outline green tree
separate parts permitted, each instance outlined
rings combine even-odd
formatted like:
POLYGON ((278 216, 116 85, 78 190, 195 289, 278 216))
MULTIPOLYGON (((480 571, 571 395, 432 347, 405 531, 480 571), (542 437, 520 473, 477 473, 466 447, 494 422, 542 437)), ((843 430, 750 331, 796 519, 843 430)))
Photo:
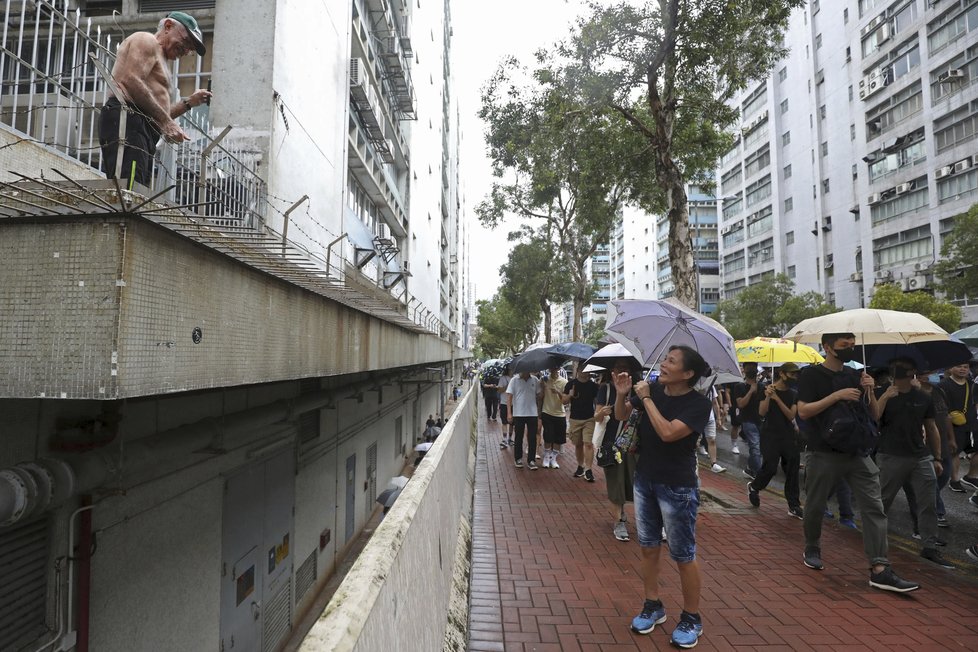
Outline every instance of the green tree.
POLYGON ((483 353, 489 356, 498 357, 522 350, 536 339, 538 334, 537 326, 540 314, 535 311, 529 313, 514 305, 498 292, 490 301, 481 300, 477 302, 477 323, 479 331, 476 337, 476 344, 483 353))
POLYGON ((562 257, 556 255, 556 245, 544 234, 534 233, 530 228, 510 235, 511 240, 521 236, 527 239, 511 248, 507 262, 499 269, 504 281, 499 291, 510 304, 529 314, 544 313, 544 341, 552 342, 552 323, 551 302, 569 301, 573 292, 569 270, 562 257))
POLYGON ((730 299, 720 302, 716 317, 727 329, 735 339, 745 339, 757 336, 780 337, 797 323, 805 319, 838 311, 837 307, 825 301, 823 296, 815 291, 796 295, 794 291, 794 282, 784 274, 779 274, 746 287, 730 299))
POLYGON ((935 275, 941 282, 941 289, 949 297, 978 297, 978 233, 978 204, 974 204, 968 211, 953 218, 953 227, 944 240, 940 260, 935 264, 934 271, 935 275))
MULTIPOLYGON (((645 146, 620 117, 607 109, 583 107, 568 91, 559 69, 541 52, 532 73, 513 58, 503 61, 484 89, 479 115, 487 125, 486 140, 496 178, 489 196, 476 209, 482 223, 493 229, 508 217, 543 225, 536 231, 541 237, 553 243, 571 282, 574 311, 573 340, 579 340, 583 307, 592 292, 592 283, 586 272, 586 262, 594 253, 598 245, 608 240, 610 230, 632 184, 629 179, 643 176, 638 171, 647 169, 647 157, 640 156, 645 146)), ((561 301, 560 293, 554 292, 549 300, 561 301)))
POLYGON ((588 322, 584 327, 583 338, 583 342, 596 347, 599 346, 599 342, 606 334, 606 318, 595 318, 588 322))
POLYGON ((570 59, 566 78, 572 87, 598 105, 608 107, 622 116, 645 142, 652 162, 655 188, 638 187, 635 194, 642 195, 642 206, 651 212, 667 211, 669 222, 669 255, 676 298, 690 306, 697 307, 696 282, 685 184, 695 182, 707 189, 716 161, 734 140, 726 131, 736 125, 741 113, 727 103, 753 80, 765 78, 775 63, 787 53, 782 41, 792 9, 803 5, 805 0, 717 0, 698 2, 683 0, 651 0, 641 3, 621 0, 611 4, 590 2, 590 16, 581 20, 561 52, 570 59))
POLYGON ((917 313, 929 318, 948 332, 952 332, 958 329, 961 321, 961 311, 959 307, 945 300, 939 299, 924 291, 903 292, 899 285, 892 283, 876 286, 869 308, 874 308, 917 313))

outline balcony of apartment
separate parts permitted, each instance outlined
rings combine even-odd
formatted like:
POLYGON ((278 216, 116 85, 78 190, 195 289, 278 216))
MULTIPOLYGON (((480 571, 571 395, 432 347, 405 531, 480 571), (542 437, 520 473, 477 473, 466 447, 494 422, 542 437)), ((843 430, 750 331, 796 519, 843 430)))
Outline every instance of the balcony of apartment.
MULTIPOLYGON (((0 244, 4 261, 0 271, 0 331, 17 334, 0 344, 0 396, 111 399, 391 368, 451 358, 452 345, 440 337, 445 330, 437 315, 411 308, 405 291, 386 272, 383 283, 369 289, 344 270, 346 233, 326 242, 312 212, 302 224, 291 215, 308 200, 271 197, 261 173, 265 168, 258 148, 233 144, 227 128, 208 124, 205 113, 192 112, 180 120, 191 141, 163 149, 148 186, 102 178, 97 136, 99 109, 109 95, 106 72, 113 62, 111 37, 90 31, 55 4, 37 1, 30 6, 43 9, 47 28, 26 34, 16 50, 4 48, 0 144, 9 173, 0 180, 0 244), (17 52, 49 52, 42 67, 17 52)), ((371 241, 371 256, 384 256, 371 241)), ((8 24, 14 9, 6 5, 8 24)))

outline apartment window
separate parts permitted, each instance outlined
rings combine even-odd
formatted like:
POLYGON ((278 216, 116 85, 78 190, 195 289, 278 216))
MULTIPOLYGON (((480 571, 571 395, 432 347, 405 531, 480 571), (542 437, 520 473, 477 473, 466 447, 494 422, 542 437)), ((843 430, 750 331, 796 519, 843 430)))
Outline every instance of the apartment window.
POLYGON ((815 49, 817 50, 821 48, 822 46, 822 36, 820 33, 816 35, 815 42, 815 49))
POLYGON ((821 181, 822 189, 822 193, 827 195, 830 191, 830 180, 828 179, 824 179, 821 181))
POLYGON ((739 213, 743 209, 741 192, 737 192, 733 198, 723 203, 723 216, 725 222, 739 213))
POLYGON ((848 8, 844 8, 843 13, 844 24, 847 24, 849 19, 849 15, 848 8))
POLYGON ((782 133, 782 146, 786 146, 791 142, 790 131, 789 131, 782 133))
POLYGON ((767 89, 765 83, 761 83, 745 100, 742 106, 741 116, 745 118, 763 107, 767 101, 767 89))
POLYGON ((824 157, 828 155, 828 145, 827 141, 823 141, 820 146, 821 156, 824 157))
POLYGON ((928 224, 873 240, 873 255, 874 269, 879 270, 920 260, 933 260, 933 241, 928 224))
POLYGON ((792 211, 793 207, 793 198, 789 197, 784 200, 784 212, 788 212, 792 211))
POLYGON ((745 230, 742 221, 732 226, 732 228, 722 236, 724 248, 728 248, 738 243, 742 242, 745 238, 745 230))
POLYGON ((978 3, 971 2, 969 7, 965 2, 961 2, 941 16, 928 25, 928 45, 930 54, 933 55, 968 32, 978 28, 978 3), (961 5, 966 5, 964 9, 960 9, 961 5))
POLYGON ((848 99, 850 103, 854 100, 854 95, 853 86, 849 84, 848 89, 848 99))
POLYGON ((787 69, 788 68, 784 67, 778 72, 779 78, 779 82, 783 82, 786 80, 787 76, 787 69))
POLYGON ((978 190, 978 168, 973 168, 966 173, 945 178, 937 181, 938 197, 939 203, 958 200, 975 195, 978 190))
POLYGON ((796 266, 792 265, 787 267, 787 274, 789 278, 794 279, 796 276, 796 266))
POLYGON ((920 49, 915 39, 899 47, 890 57, 890 75, 891 83, 905 76, 920 66, 920 49))
POLYGON ((921 112, 923 108, 923 98, 919 80, 878 105, 867 113, 867 137, 872 138, 887 131, 908 118, 921 112))
POLYGON ((929 199, 925 176, 918 181, 911 182, 916 185, 917 189, 898 195, 894 195, 871 206, 871 217, 874 225, 917 210, 927 207, 929 199))
POLYGON ((788 179, 791 177, 792 173, 792 168, 791 164, 789 164, 783 167, 783 177, 784 179, 788 179))
MULTIPOLYGON (((768 145, 767 145, 753 153, 745 159, 744 177, 748 178, 770 165, 770 149, 768 145)), ((725 189, 723 192, 726 193, 725 189)))
POLYGON ((934 126, 934 135, 936 151, 939 153, 976 138, 978 134, 978 101, 974 101, 968 106, 963 106, 935 121, 934 126))
POLYGON ((721 180, 721 192, 726 195, 739 188, 743 181, 743 171, 741 165, 739 164, 734 168, 733 168, 722 175, 721 180))
POLYGON ((768 206, 753 214, 746 219, 747 225, 747 238, 750 239, 762 234, 769 232, 773 229, 773 212, 772 208, 769 204, 768 206))
POLYGON ((785 244, 787 245, 791 245, 795 243, 794 231, 788 231, 785 236, 785 244))
POLYGON ((907 145, 898 150, 880 158, 869 165, 870 180, 874 181, 902 168, 911 166, 926 160, 926 150, 922 132, 916 142, 907 145))
POLYGON ((855 125, 851 123, 850 128, 850 140, 853 141, 856 139, 856 132, 855 125))
POLYGON ((787 112, 789 104, 788 103, 788 99, 784 99, 780 104, 780 112, 783 114, 787 112))
POLYGON ((750 207, 771 196, 772 187, 770 174, 747 186, 745 195, 746 199, 746 205, 750 207))
POLYGON ((971 47, 966 51, 960 53, 939 68, 930 72, 930 82, 932 106, 936 106, 939 102, 945 102, 949 97, 961 92, 978 82, 978 47, 971 47), (957 69, 963 73, 963 77, 955 80, 942 79, 950 69, 957 69))

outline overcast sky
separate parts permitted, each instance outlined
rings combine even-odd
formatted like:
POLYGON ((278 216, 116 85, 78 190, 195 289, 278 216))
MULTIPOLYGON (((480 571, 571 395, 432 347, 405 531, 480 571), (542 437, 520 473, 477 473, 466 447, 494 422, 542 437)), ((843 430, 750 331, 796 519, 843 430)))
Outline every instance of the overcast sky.
POLYGON ((509 221, 494 231, 484 229, 478 224, 474 208, 490 191, 492 180, 489 162, 485 155, 484 126, 477 116, 480 104, 480 90, 503 57, 512 54, 528 64, 534 51, 567 35, 571 22, 582 12, 580 0, 497 0, 491 4, 463 0, 452 3, 453 55, 455 90, 460 101, 462 138, 460 169, 463 180, 467 214, 473 228, 470 244, 470 268, 476 299, 489 299, 498 288, 498 267, 506 262, 510 245, 505 235, 517 225, 509 221))

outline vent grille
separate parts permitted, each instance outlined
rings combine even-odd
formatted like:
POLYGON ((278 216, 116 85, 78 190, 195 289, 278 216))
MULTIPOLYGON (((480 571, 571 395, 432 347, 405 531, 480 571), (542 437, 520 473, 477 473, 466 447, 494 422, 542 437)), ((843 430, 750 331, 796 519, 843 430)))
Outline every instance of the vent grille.
POLYGON ((216 0, 139 0, 139 12, 167 12, 177 10, 186 11, 190 10, 211 9, 216 8, 216 0))
POLYGON ((17 649, 22 645, 36 639, 46 632, 46 566, 48 550, 47 533, 47 521, 42 519, 8 530, 0 531, 0 650, 17 649))
POLYGON ((314 585, 317 578, 317 551, 314 550, 305 561, 301 564, 296 573, 295 604, 298 605, 309 590, 314 585))
POLYGON ((274 652, 282 641, 289 633, 291 629, 291 578, 287 577, 280 588, 265 605, 263 617, 262 646, 263 652, 274 652))

